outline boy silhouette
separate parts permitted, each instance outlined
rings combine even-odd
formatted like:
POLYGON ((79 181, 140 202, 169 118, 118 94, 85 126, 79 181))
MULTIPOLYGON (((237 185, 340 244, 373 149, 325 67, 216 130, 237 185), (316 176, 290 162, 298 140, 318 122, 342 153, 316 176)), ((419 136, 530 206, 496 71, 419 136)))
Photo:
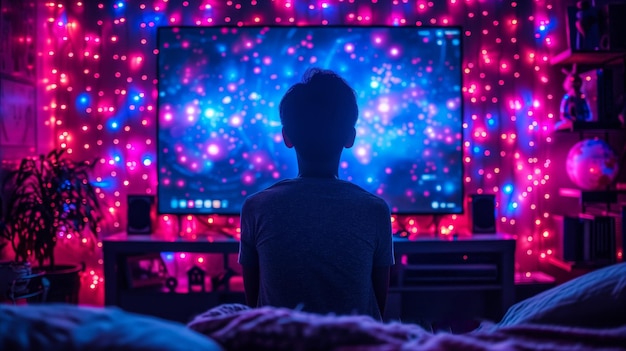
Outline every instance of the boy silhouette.
POLYGON ((306 312, 368 315, 381 320, 386 302, 390 268, 394 261, 389 207, 382 199, 351 183, 338 178, 338 168, 342 150, 353 146, 356 133, 355 126, 358 115, 355 92, 343 79, 332 71, 313 68, 306 71, 301 82, 291 87, 280 101, 280 114, 284 144, 296 151, 299 172, 296 178, 283 180, 247 198, 241 210, 241 236, 239 261, 242 266, 245 292, 247 303, 250 307, 265 306, 298 308, 306 312))

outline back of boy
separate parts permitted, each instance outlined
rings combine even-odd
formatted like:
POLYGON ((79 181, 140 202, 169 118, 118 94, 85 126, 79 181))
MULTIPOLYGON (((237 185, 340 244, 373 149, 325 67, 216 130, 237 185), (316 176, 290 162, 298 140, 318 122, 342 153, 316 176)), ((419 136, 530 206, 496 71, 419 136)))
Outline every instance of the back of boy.
POLYGON ((301 309, 308 312, 345 314, 365 314, 381 320, 387 294, 390 266, 393 262, 390 214, 387 204, 380 198, 349 182, 338 179, 339 160, 343 149, 352 147, 355 139, 358 110, 355 93, 342 78, 330 71, 314 69, 306 72, 302 82, 291 87, 279 104, 285 146, 295 149, 298 162, 298 174, 296 178, 281 181, 266 189, 247 198, 241 211, 241 239, 239 260, 242 265, 247 303, 251 306, 275 306, 301 309))
POLYGON ((242 218, 242 248, 241 265, 258 264, 261 271, 258 305, 281 306, 319 313, 364 314, 381 319, 372 281, 372 270, 376 267, 388 267, 392 264, 389 217, 387 203, 355 185, 338 179, 320 178, 297 178, 280 182, 248 199, 243 210, 248 215, 242 218), (246 245, 255 246, 247 251, 246 245))

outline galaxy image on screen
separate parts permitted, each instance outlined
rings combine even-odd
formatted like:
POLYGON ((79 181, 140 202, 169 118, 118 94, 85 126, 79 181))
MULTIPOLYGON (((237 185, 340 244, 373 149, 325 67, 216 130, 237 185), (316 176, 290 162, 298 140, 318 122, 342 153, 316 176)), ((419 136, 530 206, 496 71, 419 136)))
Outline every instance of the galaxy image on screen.
POLYGON ((459 28, 383 27, 161 27, 158 31, 158 205, 160 213, 183 214, 239 214, 244 199, 282 179, 297 177, 296 152, 283 144, 278 105, 290 86, 300 81, 306 69, 316 67, 333 70, 342 76, 356 91, 359 110, 356 141, 352 148, 344 150, 339 167, 339 178, 356 184, 386 200, 393 213, 433 214, 442 213, 462 213, 463 207, 461 60, 461 32, 459 28))

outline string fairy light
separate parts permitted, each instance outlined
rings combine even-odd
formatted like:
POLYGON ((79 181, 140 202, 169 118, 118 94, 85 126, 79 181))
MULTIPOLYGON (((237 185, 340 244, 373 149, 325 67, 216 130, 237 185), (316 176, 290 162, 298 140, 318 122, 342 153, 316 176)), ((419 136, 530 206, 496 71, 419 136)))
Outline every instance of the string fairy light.
MULTIPOLYGON (((552 201, 553 182, 550 177, 552 161, 541 149, 553 140, 547 131, 558 113, 558 97, 562 94, 561 88, 550 75, 549 56, 560 43, 554 29, 558 13, 550 0, 519 3, 512 1, 488 3, 471 0, 425 1, 333 0, 315 1, 307 5, 291 0, 276 0, 264 7, 256 0, 216 2, 205 0, 183 1, 162 0, 152 1, 101 0, 92 2, 51 0, 45 3, 41 49, 43 94, 42 120, 55 135, 55 144, 75 154, 103 157, 94 179, 113 219, 109 225, 115 229, 123 228, 126 193, 155 193, 158 172, 154 137, 156 130, 157 68, 156 30, 158 26, 253 25, 396 25, 405 26, 447 25, 463 27, 464 47, 462 92, 465 112, 463 144, 465 175, 463 181, 466 193, 496 193, 499 231, 517 234, 518 240, 517 268, 529 274, 536 262, 558 252, 555 236, 555 221, 546 211, 552 201)), ((469 225, 468 215, 444 216, 439 225, 443 235, 464 235, 469 225)), ((425 231, 426 223, 421 217, 393 215, 394 230, 406 225, 407 232, 417 235, 425 231)), ((88 287, 94 291, 101 289, 102 277, 101 259, 89 271, 88 287)), ((158 219, 158 230, 176 233, 177 220, 165 214, 158 219)), ((184 233, 194 236, 201 219, 190 216, 183 219, 184 233)), ((205 257, 182 253, 168 256, 170 260, 186 259, 205 264, 210 261, 205 257)), ((219 225, 215 215, 202 224, 219 225)))

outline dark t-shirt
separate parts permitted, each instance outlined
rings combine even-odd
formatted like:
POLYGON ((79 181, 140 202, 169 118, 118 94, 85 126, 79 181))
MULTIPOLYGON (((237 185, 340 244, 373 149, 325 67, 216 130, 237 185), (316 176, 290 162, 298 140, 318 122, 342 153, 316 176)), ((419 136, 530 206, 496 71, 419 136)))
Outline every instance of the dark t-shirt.
POLYGON ((372 267, 385 267, 394 264, 389 206, 382 199, 349 182, 330 178, 296 178, 281 181, 266 189, 247 198, 243 206, 241 216, 241 239, 239 261, 242 265, 259 266, 260 276, 259 306, 275 306, 301 309, 308 312, 346 314, 364 314, 380 319, 381 317, 373 289, 372 276, 372 267))

